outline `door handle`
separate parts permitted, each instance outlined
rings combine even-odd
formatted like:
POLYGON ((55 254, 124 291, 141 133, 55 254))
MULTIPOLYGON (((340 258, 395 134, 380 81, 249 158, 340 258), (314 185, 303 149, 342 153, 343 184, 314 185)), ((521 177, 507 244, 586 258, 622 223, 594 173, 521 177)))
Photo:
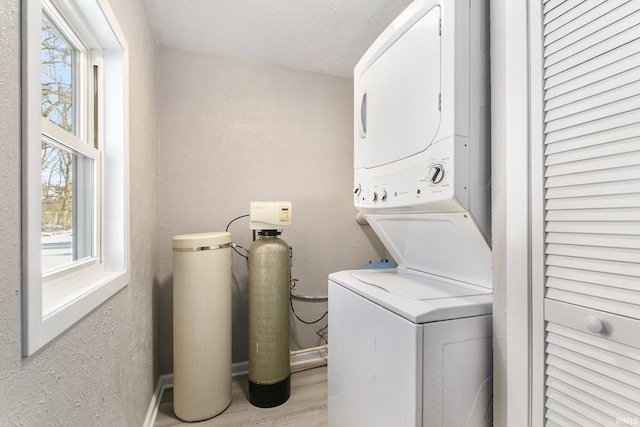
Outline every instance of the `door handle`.
POLYGON ((362 96, 360 106, 360 119, 358 122, 359 134, 361 138, 365 138, 367 131, 367 95, 366 90, 362 96))
POLYGON ((604 329, 604 325, 601 320, 600 320, 594 316, 587 316, 584 321, 585 326, 588 331, 594 333, 601 333, 604 329))

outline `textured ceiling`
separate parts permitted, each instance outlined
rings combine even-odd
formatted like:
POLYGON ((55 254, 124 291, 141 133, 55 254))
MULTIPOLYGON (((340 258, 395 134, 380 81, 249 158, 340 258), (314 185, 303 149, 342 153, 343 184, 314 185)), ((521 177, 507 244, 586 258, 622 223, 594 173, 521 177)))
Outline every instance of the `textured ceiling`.
POLYGON ((159 45, 224 56, 228 56, 255 62, 277 64, 293 68, 327 73, 335 75, 352 77, 355 64, 375 39, 402 10, 410 4, 412 0, 145 0, 151 22, 159 45))

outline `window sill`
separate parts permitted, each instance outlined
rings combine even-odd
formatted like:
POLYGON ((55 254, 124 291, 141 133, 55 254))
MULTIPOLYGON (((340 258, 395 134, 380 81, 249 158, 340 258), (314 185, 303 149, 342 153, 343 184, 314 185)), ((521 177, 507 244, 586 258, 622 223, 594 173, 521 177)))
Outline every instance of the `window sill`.
MULTIPOLYGON (((82 276, 82 286, 77 286, 73 293, 68 292, 62 297, 56 297, 50 289, 49 283, 43 287, 43 297, 49 292, 47 305, 43 305, 42 319, 37 331, 33 331, 28 342, 27 355, 32 354, 66 330, 114 295, 129 283, 129 272, 107 272, 99 274, 87 281, 86 271, 82 276)), ((66 277, 64 281, 68 287, 70 277, 66 277)), ((64 280, 58 280, 56 285, 61 284, 64 280)))
MULTIPOLYGON (((81 301, 92 299, 91 293, 95 293, 101 296, 104 292, 109 291, 109 295, 115 293, 127 284, 128 278, 125 272, 104 272, 101 265, 97 264, 93 266, 83 268, 70 274, 69 273, 50 279, 44 277, 42 286, 43 294, 43 316, 44 320, 51 316, 55 315, 59 310, 70 309, 81 301)), ((107 298, 100 298, 103 300, 107 298)))

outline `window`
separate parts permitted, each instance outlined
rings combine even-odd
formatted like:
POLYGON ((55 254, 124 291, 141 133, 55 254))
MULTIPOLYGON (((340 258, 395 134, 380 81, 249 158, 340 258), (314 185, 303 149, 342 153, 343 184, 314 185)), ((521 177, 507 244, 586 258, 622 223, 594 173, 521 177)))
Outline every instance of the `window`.
POLYGON ((126 42, 106 0, 45 0, 41 2, 24 1, 23 88, 23 354, 30 355, 68 328, 127 284, 129 279, 128 226, 127 69, 126 42))
POLYGON ((101 155, 96 128, 91 126, 99 112, 99 105, 89 102, 91 93, 95 94, 100 69, 99 56, 95 51, 91 54, 79 36, 68 25, 52 4, 45 1, 42 14, 41 57, 41 210, 41 265, 44 278, 52 273, 95 258, 99 254, 98 227, 96 203, 100 198, 97 184, 101 155))

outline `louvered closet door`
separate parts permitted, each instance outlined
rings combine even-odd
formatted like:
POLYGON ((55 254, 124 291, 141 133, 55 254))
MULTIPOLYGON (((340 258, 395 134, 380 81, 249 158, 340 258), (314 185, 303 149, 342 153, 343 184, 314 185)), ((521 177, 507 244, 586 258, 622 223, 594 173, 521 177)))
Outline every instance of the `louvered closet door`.
POLYGON ((548 0, 543 2, 545 193, 546 268, 545 299, 546 341, 546 426, 640 425, 640 0, 623 1, 609 0, 548 0))

